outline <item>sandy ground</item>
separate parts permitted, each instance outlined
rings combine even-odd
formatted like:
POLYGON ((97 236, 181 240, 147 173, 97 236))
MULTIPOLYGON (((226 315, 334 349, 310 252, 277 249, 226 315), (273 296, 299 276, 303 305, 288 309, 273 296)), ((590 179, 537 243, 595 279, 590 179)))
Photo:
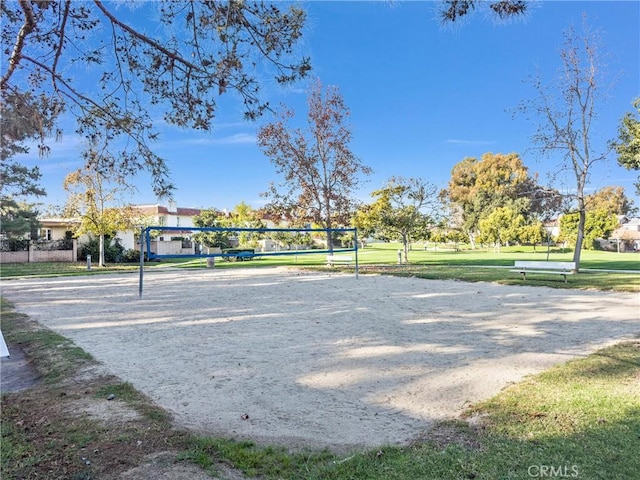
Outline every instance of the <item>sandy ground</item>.
POLYGON ((145 273, 144 296, 139 300, 137 274, 2 281, 2 295, 14 302, 18 310, 67 337, 102 361, 110 372, 128 381, 174 415, 177 424, 203 433, 225 435, 293 446, 328 446, 336 449, 408 442, 426 430, 434 420, 455 416, 470 404, 493 395, 512 382, 613 341, 640 334, 640 296, 636 294, 572 291, 526 286, 510 286, 363 275, 357 280, 353 275, 306 272, 282 269, 178 270, 145 273))

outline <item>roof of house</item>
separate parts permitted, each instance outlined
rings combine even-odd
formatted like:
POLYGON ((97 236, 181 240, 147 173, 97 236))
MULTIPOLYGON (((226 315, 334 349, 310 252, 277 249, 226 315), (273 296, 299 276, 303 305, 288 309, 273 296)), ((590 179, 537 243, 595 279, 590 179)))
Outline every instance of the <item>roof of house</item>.
POLYGON ((633 230, 627 229, 623 227, 619 227, 610 234, 609 237, 610 239, 633 240, 640 240, 640 231, 633 230))
POLYGON ((40 218, 39 223, 44 227, 67 227, 73 224, 81 223, 79 219, 68 218, 56 217, 49 218, 40 218))
POLYGON ((177 207, 175 211, 171 211, 165 206, 155 204, 153 205, 134 205, 133 208, 138 211, 144 214, 150 215, 155 214, 172 214, 184 216, 193 216, 201 214, 201 209, 191 208, 187 208, 177 207))

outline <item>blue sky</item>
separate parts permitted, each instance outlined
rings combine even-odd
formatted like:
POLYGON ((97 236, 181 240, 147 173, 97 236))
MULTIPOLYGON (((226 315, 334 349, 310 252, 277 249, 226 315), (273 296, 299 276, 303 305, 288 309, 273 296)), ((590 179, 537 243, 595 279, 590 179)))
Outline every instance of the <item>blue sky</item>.
MULTIPOLYGON (((530 141, 536 126, 510 113, 521 101, 538 97, 527 78, 539 72, 546 83, 552 81, 560 66, 559 51, 563 42, 562 32, 572 23, 580 32, 581 14, 586 11, 589 23, 602 30, 610 80, 618 79, 600 113, 594 139, 599 140, 615 137, 621 116, 632 109, 631 100, 640 94, 640 2, 534 1, 526 18, 500 25, 479 10, 472 18, 454 27, 442 27, 437 19, 435 2, 388 1, 380 2, 303 2, 309 21, 298 51, 311 57, 314 69, 309 80, 283 88, 270 79, 263 83, 263 93, 273 106, 285 102, 304 122, 307 87, 318 77, 324 85, 337 85, 351 111, 352 151, 375 171, 362 186, 358 198, 368 201, 370 192, 382 186, 392 176, 419 177, 445 188, 453 166, 467 156, 479 158, 484 152, 519 153, 531 173, 538 173, 540 182, 570 193, 576 180, 569 173, 551 184, 545 175, 556 170, 559 159, 542 159, 533 154, 530 141)), ((175 199, 180 207, 231 208, 242 201, 259 208, 264 202, 260 195, 276 177, 269 159, 256 147, 255 136, 260 125, 270 119, 269 115, 255 123, 242 121, 242 105, 231 97, 223 101, 213 133, 200 133, 162 126, 156 152, 168 161, 176 188, 175 199)), ((37 150, 19 160, 40 166, 48 195, 44 204, 64 204, 65 195, 61 186, 63 177, 81 164, 79 142, 72 134, 66 134, 62 142, 51 144, 52 152, 47 159, 37 159, 37 150)), ((632 186, 638 172, 629 172, 618 166, 612 154, 610 161, 593 170, 589 191, 609 185, 621 185, 640 207, 632 186)), ((139 190, 132 203, 157 203, 146 175, 136 179, 139 190)), ((122 8, 118 13, 123 17, 128 12, 122 8)))

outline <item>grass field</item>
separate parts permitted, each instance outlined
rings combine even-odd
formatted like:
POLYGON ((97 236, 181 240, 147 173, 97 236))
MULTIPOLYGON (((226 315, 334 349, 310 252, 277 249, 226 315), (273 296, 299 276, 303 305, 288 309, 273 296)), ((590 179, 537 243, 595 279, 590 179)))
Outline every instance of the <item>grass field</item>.
MULTIPOLYGON (((399 244, 371 244, 357 253, 361 273, 379 273, 395 275, 408 275, 432 279, 450 279, 475 282, 480 281, 495 282, 505 284, 524 284, 518 274, 509 271, 515 260, 547 260, 547 251, 539 248, 535 252, 532 247, 504 247, 500 253, 495 253, 491 250, 477 250, 462 249, 458 251, 431 248, 425 251, 421 244, 409 252, 409 264, 397 265, 399 244)), ((559 288, 574 288, 640 292, 640 253, 619 253, 596 251, 583 251, 581 263, 581 273, 570 277, 569 282, 565 284, 559 275, 538 275, 530 277, 526 284, 559 288)), ((109 265, 105 268, 95 267, 88 272, 85 264, 35 263, 31 264, 4 264, 0 270, 0 278, 37 277, 132 272, 140 267, 136 264, 109 265)), ((234 268, 288 266, 308 268, 326 268, 326 253, 285 256, 268 256, 258 257, 250 261, 232 262, 216 259, 215 268, 234 268)), ((186 268, 207 268, 205 259, 164 259, 160 262, 146 262, 145 269, 160 269, 169 267, 186 268)), ((554 248, 548 255, 550 261, 572 261, 572 252, 554 248)), ((345 266, 335 268, 349 270, 345 266)))

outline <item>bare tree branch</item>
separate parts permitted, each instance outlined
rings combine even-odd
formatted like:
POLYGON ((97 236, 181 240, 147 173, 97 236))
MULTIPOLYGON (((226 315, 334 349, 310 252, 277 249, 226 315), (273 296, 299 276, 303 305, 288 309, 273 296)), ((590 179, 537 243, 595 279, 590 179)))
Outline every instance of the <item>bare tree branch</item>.
POLYGON ((24 13, 24 22, 18 33, 12 53, 9 59, 9 67, 7 71, 0 80, 0 90, 4 90, 20 62, 25 44, 27 36, 32 33, 36 26, 34 15, 30 0, 20 0, 19 3, 24 13))

